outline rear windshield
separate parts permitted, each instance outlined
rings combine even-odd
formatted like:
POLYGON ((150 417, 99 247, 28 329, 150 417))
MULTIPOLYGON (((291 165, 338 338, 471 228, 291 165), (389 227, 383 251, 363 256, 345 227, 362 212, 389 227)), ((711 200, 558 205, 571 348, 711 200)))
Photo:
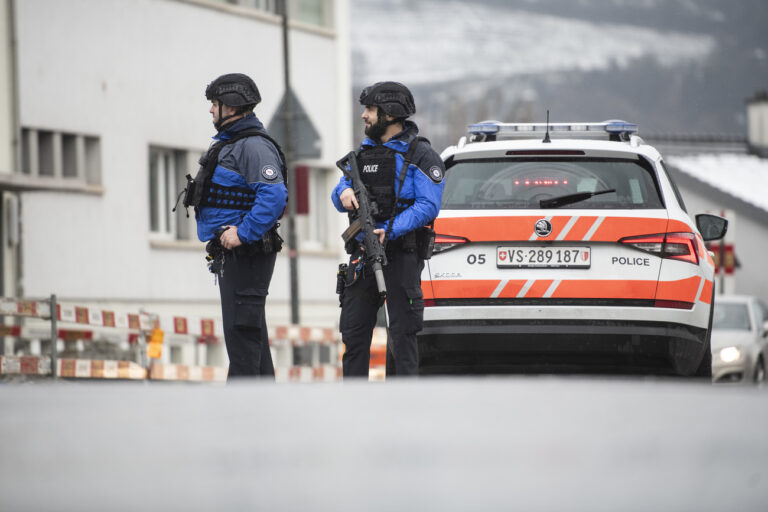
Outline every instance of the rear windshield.
POLYGON ((750 321, 748 309, 745 304, 727 303, 717 303, 716 301, 713 313, 713 329, 741 330, 750 331, 750 321))
POLYGON ((503 158, 454 161, 447 170, 441 208, 446 209, 540 209, 540 200, 580 193, 615 189, 615 192, 605 193, 559 207, 563 209, 656 209, 663 207, 654 173, 649 163, 644 160, 563 157, 533 158, 503 158))

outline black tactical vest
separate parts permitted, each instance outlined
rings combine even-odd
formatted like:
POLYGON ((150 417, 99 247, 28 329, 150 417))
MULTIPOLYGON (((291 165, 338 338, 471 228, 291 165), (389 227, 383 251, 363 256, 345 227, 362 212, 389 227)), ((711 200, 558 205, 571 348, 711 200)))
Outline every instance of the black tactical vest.
POLYGON ((357 153, 357 160, 361 179, 367 189, 371 202, 372 214, 376 222, 385 222, 414 203, 413 199, 404 200, 399 197, 408 168, 411 163, 418 144, 424 142, 429 144, 428 139, 421 137, 417 137, 409 143, 408 152, 403 155, 403 165, 398 176, 397 169, 397 163, 395 155, 399 152, 385 145, 368 146, 357 153), (395 190, 395 183, 397 179, 397 194, 395 190))
POLYGON ((396 151, 386 146, 379 145, 365 148, 358 153, 357 160, 361 179, 366 188, 372 204, 372 214, 376 222, 386 222, 392 215, 395 204, 395 180, 397 176, 396 158, 395 157, 396 151))
POLYGON ((287 176, 285 164, 285 157, 278 143, 264 132, 254 128, 241 131, 228 140, 220 140, 210 146, 208 152, 199 159, 200 168, 194 179, 188 173, 183 205, 187 207, 192 206, 196 207, 208 206, 226 209, 247 210, 251 209, 256 196, 254 191, 248 187, 225 187, 215 184, 212 180, 215 169, 218 164, 218 157, 224 146, 231 144, 245 137, 256 136, 264 137, 272 143, 278 152, 282 161, 281 170, 284 182, 287 187, 287 176))

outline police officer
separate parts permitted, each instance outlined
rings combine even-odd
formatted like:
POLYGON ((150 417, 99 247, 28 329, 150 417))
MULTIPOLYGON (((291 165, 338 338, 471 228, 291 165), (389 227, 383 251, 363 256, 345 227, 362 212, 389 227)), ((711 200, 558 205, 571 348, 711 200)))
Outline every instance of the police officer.
POLYGON ((274 376, 265 319, 265 302, 281 240, 276 231, 278 220, 286 207, 287 191, 284 181, 284 158, 278 144, 268 136, 263 125, 252 111, 262 99, 254 81, 243 73, 221 75, 207 86, 205 94, 211 105, 210 110, 217 133, 207 154, 200 159, 201 168, 194 180, 189 177, 185 206, 194 205, 199 240, 209 242, 207 247, 210 270, 218 275, 225 341, 230 363, 228 378, 247 376, 274 376))
MULTIPOLYGON (((385 249, 388 264, 383 268, 387 294, 386 304, 389 317, 391 349, 394 359, 396 375, 416 375, 418 371, 418 355, 416 333, 422 329, 424 308, 420 277, 424 264, 430 231, 425 228, 438 215, 443 188, 444 164, 427 140, 418 136, 418 126, 407 118, 415 113, 414 97, 405 85, 395 82, 379 82, 363 90, 360 99, 366 137, 357 153, 359 173, 375 209, 376 232, 385 249)), ((368 377, 371 339, 380 303, 378 290, 372 271, 361 256, 361 248, 358 242, 347 248, 351 255, 340 296, 341 309, 340 328, 345 348, 343 359, 343 376, 368 377)), ((332 193, 332 201, 339 212, 353 211, 359 206, 349 178, 343 176, 332 193)))

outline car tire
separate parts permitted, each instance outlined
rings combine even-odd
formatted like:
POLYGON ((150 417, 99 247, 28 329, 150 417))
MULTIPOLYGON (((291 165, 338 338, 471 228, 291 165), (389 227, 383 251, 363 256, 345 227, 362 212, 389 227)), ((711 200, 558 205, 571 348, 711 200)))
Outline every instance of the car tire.
POLYGON ((753 379, 756 384, 760 384, 765 381, 766 373, 765 364, 761 355, 757 362, 754 370, 753 379))
POLYGON ((710 309, 707 332, 705 342, 706 348, 700 364, 695 373, 695 377, 706 378, 712 379, 712 362, 711 339, 715 301, 715 290, 716 286, 713 281, 712 298, 710 304, 710 309))

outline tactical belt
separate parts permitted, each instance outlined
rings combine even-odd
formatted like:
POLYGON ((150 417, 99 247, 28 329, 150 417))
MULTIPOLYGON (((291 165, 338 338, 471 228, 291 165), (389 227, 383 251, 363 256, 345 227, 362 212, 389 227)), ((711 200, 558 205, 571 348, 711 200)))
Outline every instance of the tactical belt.
MULTIPOLYGON (((265 234, 261 240, 241 245, 230 251, 237 255, 246 255, 279 252, 282 248, 283 240, 277 232, 278 223, 269 230, 265 234)), ((221 233, 217 233, 206 245, 206 251, 211 257, 215 258, 223 254, 228 251, 222 246, 219 237, 221 233)))

